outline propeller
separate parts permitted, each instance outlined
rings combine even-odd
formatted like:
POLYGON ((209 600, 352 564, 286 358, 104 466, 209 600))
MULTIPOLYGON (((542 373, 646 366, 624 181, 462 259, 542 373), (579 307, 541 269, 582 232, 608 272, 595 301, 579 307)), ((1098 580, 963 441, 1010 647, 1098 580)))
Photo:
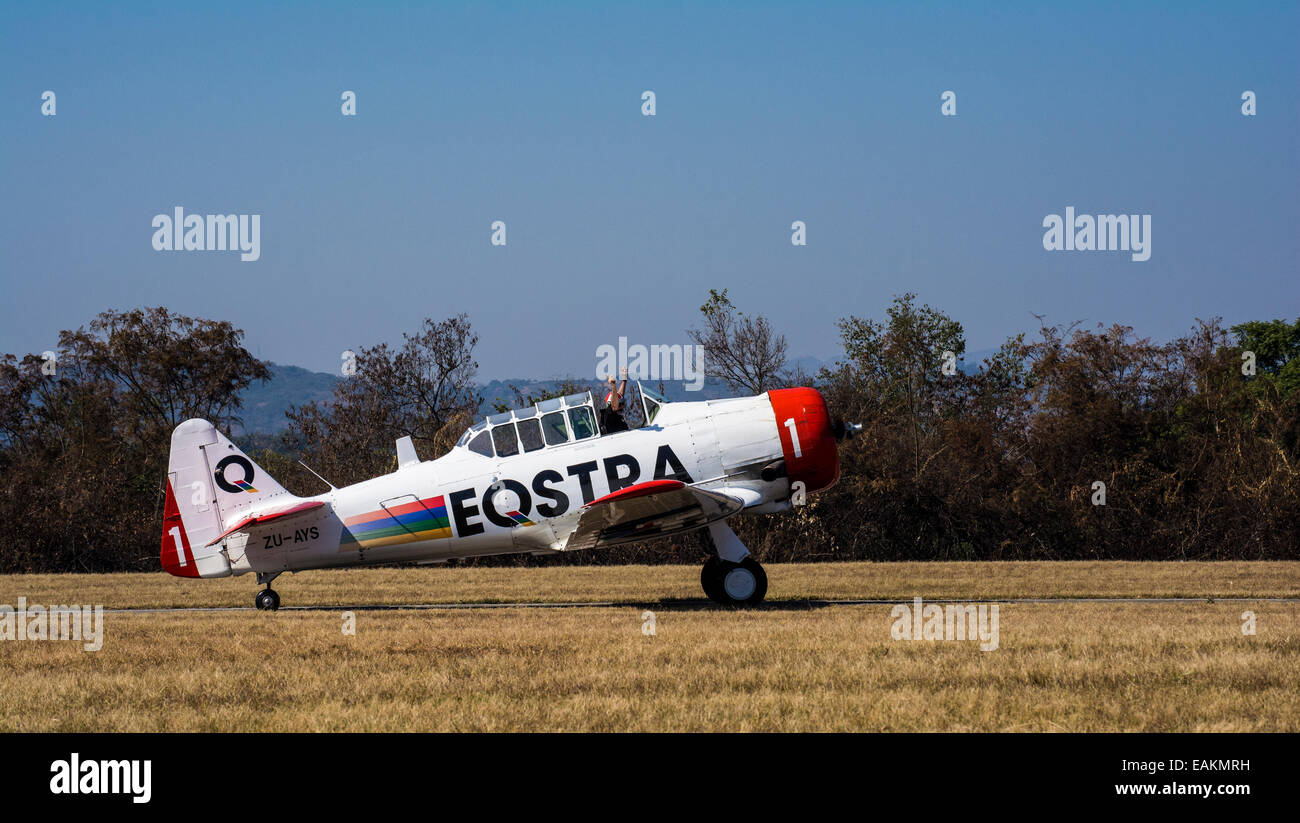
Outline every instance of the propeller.
POLYGON ((862 424, 854 423, 850 423, 836 417, 832 422, 832 433, 837 443, 850 439, 861 432, 863 428, 862 424))

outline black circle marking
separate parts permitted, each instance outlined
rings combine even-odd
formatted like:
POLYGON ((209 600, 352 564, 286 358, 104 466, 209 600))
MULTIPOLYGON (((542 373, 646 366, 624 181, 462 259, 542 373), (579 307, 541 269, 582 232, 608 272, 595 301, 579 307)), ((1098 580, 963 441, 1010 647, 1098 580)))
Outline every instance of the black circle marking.
POLYGON ((219 487, 228 493, 243 493, 245 490, 228 482, 225 478, 224 474, 227 467, 232 464, 240 466, 244 471, 243 482, 250 485, 255 473, 253 466, 249 460, 239 455, 230 455, 221 460, 217 465, 214 475, 214 479, 219 487))

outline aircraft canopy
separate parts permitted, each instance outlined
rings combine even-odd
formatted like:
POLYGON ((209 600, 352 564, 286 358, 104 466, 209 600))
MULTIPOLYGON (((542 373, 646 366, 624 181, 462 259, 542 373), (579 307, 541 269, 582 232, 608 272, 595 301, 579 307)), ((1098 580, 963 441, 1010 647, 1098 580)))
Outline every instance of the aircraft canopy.
POLYGON ((586 392, 550 399, 528 407, 490 415, 467 430, 457 443, 457 448, 463 448, 488 457, 505 457, 599 436, 594 403, 591 392, 586 392))

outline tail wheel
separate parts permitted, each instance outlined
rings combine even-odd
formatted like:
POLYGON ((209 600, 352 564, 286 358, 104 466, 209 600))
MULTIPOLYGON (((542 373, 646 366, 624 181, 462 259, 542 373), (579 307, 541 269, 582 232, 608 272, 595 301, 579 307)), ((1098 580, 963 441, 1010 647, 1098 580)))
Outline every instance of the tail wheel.
POLYGON ((714 601, 724 605, 743 606, 757 605, 765 598, 767 587, 767 578, 762 566, 751 557, 747 557, 738 563, 721 560, 715 556, 710 558, 701 573, 701 580, 705 593, 714 601))
POLYGON ((274 611, 278 609, 280 604, 280 599, 278 595, 274 590, 268 588, 258 592, 255 598, 255 605, 257 609, 262 610, 274 611))

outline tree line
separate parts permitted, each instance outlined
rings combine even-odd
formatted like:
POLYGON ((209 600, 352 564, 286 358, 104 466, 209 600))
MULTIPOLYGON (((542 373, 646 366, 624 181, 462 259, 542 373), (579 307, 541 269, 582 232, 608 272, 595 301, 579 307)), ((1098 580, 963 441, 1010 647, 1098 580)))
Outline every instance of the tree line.
MULTIPOLYGON (((768 318, 743 314, 722 291, 711 290, 690 338, 705 349, 706 371, 740 395, 800 384, 821 389, 835 417, 862 425, 861 434, 840 444, 841 481, 789 513, 733 520, 741 539, 764 561, 951 559, 1295 559, 1300 527, 1300 321, 1253 321, 1224 328, 1219 320, 1196 321, 1185 336, 1159 344, 1124 326, 1048 325, 1014 337, 977 365, 961 362, 967 346, 961 322, 905 293, 878 320, 850 315, 839 321, 841 357, 814 375, 789 367, 785 340, 768 318)), ((230 324, 152 308, 103 313, 78 330, 61 332, 56 352, 0 357, 0 470, 6 480, 0 502, 0 572, 155 570, 171 430, 185 419, 202 416, 228 432, 239 420, 239 393, 270 372, 242 346, 243 332, 230 324)), ((302 462, 339 487, 395 469, 394 439, 409 435, 424 459, 444 454, 477 416, 475 334, 464 314, 425 323, 397 344, 357 348, 354 372, 338 383, 332 400, 293 407, 282 435, 244 436, 240 445, 290 491, 309 496, 327 488, 302 462)), ((468 563, 615 563, 696 562, 706 549, 696 536, 548 558, 483 558, 468 563)), ((515 391, 518 406, 544 400, 515 391)), ((575 380, 559 394, 592 387, 575 380)))

